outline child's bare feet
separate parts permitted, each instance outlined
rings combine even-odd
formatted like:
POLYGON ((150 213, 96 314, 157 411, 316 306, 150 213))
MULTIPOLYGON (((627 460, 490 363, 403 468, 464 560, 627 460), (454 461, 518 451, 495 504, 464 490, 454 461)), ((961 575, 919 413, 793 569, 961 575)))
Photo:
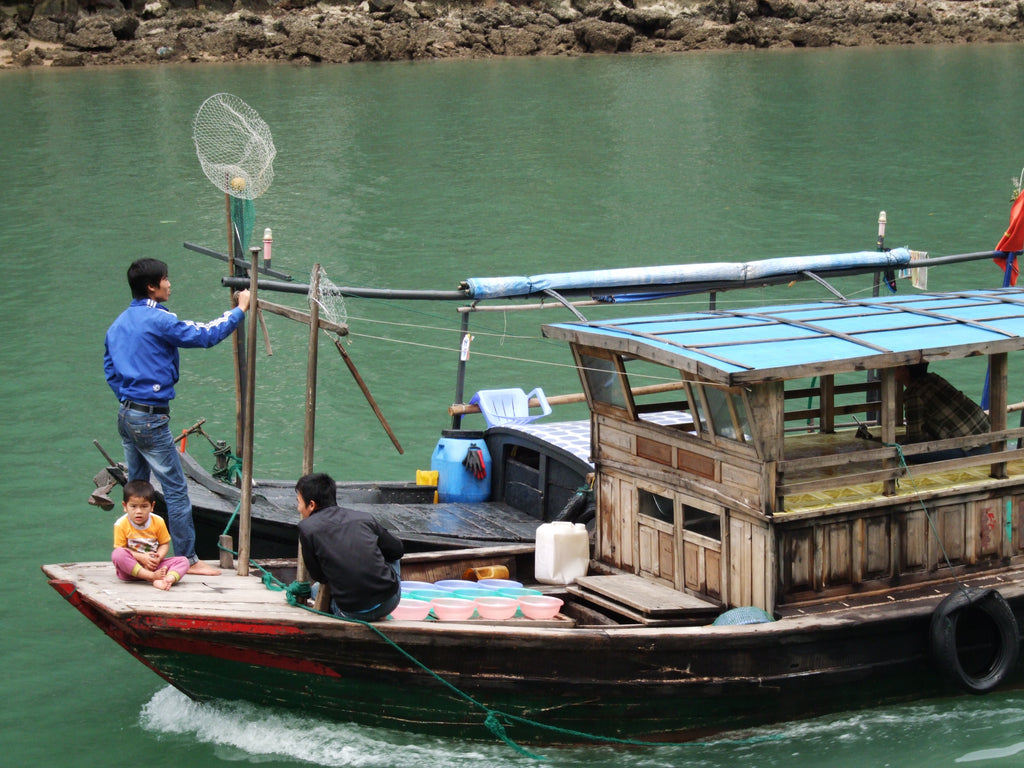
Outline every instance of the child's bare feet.
POLYGON ((152 581, 153 586, 157 588, 165 591, 170 590, 174 582, 172 580, 163 578, 157 578, 152 581))

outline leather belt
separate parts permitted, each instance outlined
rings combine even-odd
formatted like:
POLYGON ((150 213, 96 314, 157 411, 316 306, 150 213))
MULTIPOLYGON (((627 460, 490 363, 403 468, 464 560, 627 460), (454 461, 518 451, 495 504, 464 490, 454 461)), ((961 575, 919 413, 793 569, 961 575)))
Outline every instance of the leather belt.
POLYGON ((169 414, 169 406, 163 405, 164 406, 142 404, 131 401, 123 401, 122 403, 123 407, 133 410, 139 411, 152 414, 169 414))

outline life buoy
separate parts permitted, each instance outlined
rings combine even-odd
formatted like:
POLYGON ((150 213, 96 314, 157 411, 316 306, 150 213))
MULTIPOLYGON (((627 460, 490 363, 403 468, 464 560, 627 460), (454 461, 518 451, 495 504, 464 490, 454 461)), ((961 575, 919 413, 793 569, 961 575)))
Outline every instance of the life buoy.
POLYGON ((938 665, 949 678, 969 692, 979 694, 988 692, 1000 684, 1017 663, 1020 643, 1017 623, 1012 610, 1000 593, 994 589, 980 590, 958 589, 943 600, 932 615, 930 631, 931 650, 938 665))

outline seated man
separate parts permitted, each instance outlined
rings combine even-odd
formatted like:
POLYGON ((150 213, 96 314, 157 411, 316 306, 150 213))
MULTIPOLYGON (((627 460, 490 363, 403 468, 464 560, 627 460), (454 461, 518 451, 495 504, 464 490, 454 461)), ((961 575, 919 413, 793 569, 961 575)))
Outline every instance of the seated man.
MULTIPOLYGON (((939 375, 928 372, 928 362, 899 367, 895 369, 895 378, 904 388, 904 405, 906 433, 898 442, 905 443, 922 442, 989 433, 990 423, 987 415, 977 404, 939 375)), ((985 445, 970 450, 953 449, 909 457, 908 461, 935 461, 985 453, 989 452, 989 446, 985 445)))
POLYGON ((331 609, 336 615, 364 621, 374 621, 390 614, 400 600, 400 559, 404 553, 402 542, 377 522, 370 514, 337 506, 335 481, 327 474, 317 473, 303 476, 296 484, 297 506, 302 518, 297 528, 304 561, 311 576, 317 581, 329 585, 331 593, 331 609))

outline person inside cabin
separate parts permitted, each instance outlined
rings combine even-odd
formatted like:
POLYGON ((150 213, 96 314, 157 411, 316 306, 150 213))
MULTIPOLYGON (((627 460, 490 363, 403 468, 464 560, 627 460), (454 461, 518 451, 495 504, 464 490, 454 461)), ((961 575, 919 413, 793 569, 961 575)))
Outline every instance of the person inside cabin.
MULTIPOLYGON (((928 362, 895 368, 895 378, 904 388, 904 408, 906 432, 898 442, 905 443, 921 442, 984 434, 990 432, 990 422, 988 416, 980 406, 939 375, 928 371, 928 362)), ((907 458, 908 461, 933 461, 987 453, 991 448, 987 445, 968 450, 958 449, 935 452, 907 458)))
POLYGON ((157 589, 168 590, 188 572, 190 563, 185 556, 168 556, 171 539, 165 520, 155 513, 156 495, 154 487, 147 481, 135 480, 127 482, 124 488, 123 515, 114 523, 112 560, 116 574, 123 581, 147 580, 157 589))
POLYGON ((210 322, 204 323, 180 320, 162 305, 170 299, 171 287, 166 263, 157 259, 141 258, 132 263, 126 273, 133 300, 108 329, 105 339, 104 370, 107 382, 119 402, 118 431, 122 439, 129 480, 149 480, 153 475, 160 482, 167 508, 167 517, 174 553, 187 558, 193 574, 218 575, 221 571, 199 560, 195 550, 195 531, 187 484, 169 426, 170 401, 176 396, 174 386, 179 378, 179 348, 209 348, 228 337, 242 321, 250 301, 249 290, 237 293, 237 306, 210 322))
POLYGON ((302 519, 298 525, 298 536, 304 561, 311 578, 330 587, 332 613, 339 616, 366 621, 373 621, 387 617, 400 601, 400 560, 404 552, 402 542, 379 523, 368 513, 338 506, 336 498, 337 488, 335 481, 327 474, 315 473, 302 476, 296 484, 297 507, 302 519))

